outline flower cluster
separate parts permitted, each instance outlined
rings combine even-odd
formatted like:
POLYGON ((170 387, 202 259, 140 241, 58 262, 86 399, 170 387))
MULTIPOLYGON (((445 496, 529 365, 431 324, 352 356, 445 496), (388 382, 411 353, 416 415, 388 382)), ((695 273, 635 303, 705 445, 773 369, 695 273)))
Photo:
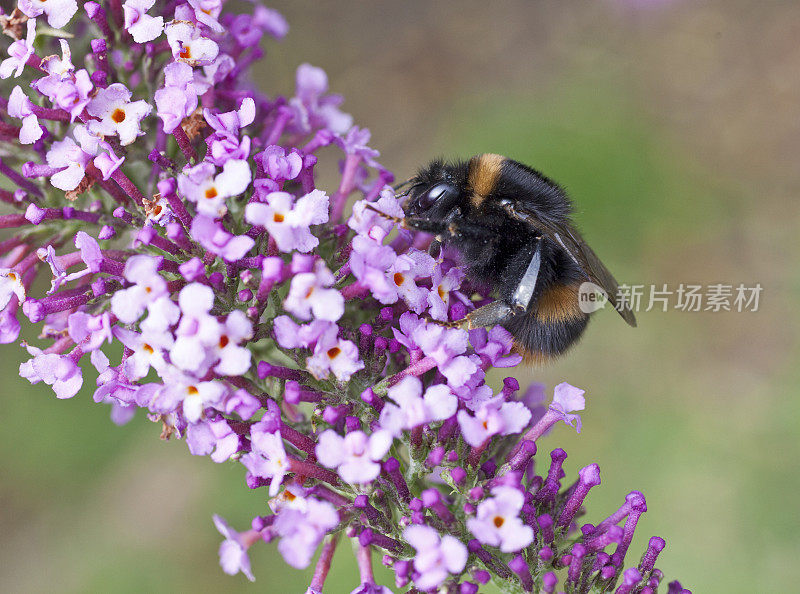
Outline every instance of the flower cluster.
MULTIPOLYGON (((470 594, 491 579, 509 591, 543 592, 566 591, 656 592, 663 576, 654 563, 665 542, 654 536, 637 567, 622 567, 635 529, 647 505, 639 492, 629 494, 620 508, 596 525, 578 523, 586 496, 601 480, 596 463, 583 468, 575 480, 563 485, 565 452, 554 449, 546 473, 534 461, 541 437, 560 420, 579 431, 584 392, 567 384, 556 386, 550 406, 541 406, 544 390, 538 384, 522 392, 512 376, 497 390, 487 383, 487 371, 519 365, 510 334, 501 327, 468 331, 445 325, 492 298, 465 276, 454 253, 427 254, 428 237, 397 228, 389 217, 403 216, 402 206, 389 185, 394 176, 377 162, 368 130, 355 127, 321 69, 301 64, 292 97, 263 95, 248 78, 249 67, 263 56, 262 37, 282 38, 289 28, 281 15, 254 2, 248 14, 225 13, 222 0, 127 1, 21 0, 13 12, 0 16, 7 43, 0 73, 6 84, 0 97, 0 174, 5 180, 0 191, 0 343, 18 341, 21 316, 40 326, 39 346, 22 342, 31 357, 19 367, 22 378, 50 385, 58 398, 73 398, 84 385, 82 369, 92 365, 99 374, 93 400, 110 405, 113 422, 128 423, 140 410, 161 428, 162 438, 184 438, 191 453, 243 465, 248 488, 269 492, 269 508, 244 532, 236 532, 219 516, 213 520, 225 539, 219 551, 223 571, 253 576, 247 549, 272 540, 291 567, 305 568, 321 548, 309 593, 321 592, 339 538, 356 540, 361 593, 389 592, 372 577, 372 553, 379 552, 396 573, 396 586, 470 594), (315 164, 340 155, 340 176, 336 186, 318 187, 315 164)), ((673 581, 669 593, 687 592, 673 581)))

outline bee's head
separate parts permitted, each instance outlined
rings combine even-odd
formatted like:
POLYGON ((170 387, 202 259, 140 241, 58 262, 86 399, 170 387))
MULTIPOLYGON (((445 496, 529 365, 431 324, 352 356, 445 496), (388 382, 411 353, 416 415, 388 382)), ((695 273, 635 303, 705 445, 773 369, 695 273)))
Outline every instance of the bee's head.
POLYGON ((412 217, 422 217, 433 220, 445 219, 450 212, 460 204, 462 196, 462 190, 466 182, 466 174, 462 172, 463 166, 446 164, 440 161, 435 161, 417 173, 416 177, 411 180, 407 198, 404 209, 407 216, 412 217))

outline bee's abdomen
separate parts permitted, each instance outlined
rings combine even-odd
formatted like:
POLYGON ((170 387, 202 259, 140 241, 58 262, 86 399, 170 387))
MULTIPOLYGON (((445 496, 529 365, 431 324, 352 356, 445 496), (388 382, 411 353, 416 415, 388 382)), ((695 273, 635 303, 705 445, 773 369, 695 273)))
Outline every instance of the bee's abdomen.
POLYGON ((547 289, 531 304, 526 312, 516 315, 504 322, 503 326, 511 332, 515 339, 516 350, 522 354, 531 362, 545 362, 563 353, 578 340, 585 329, 589 319, 589 315, 580 310, 578 298, 578 285, 555 284, 547 289))

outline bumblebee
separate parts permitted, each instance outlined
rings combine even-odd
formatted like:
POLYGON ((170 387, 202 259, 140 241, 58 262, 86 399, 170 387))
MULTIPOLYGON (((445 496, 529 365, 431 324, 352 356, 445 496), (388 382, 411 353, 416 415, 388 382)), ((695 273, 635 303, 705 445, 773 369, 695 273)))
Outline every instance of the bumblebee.
POLYGON ((501 325, 514 336, 516 349, 533 362, 544 362, 561 354, 577 341, 587 326, 589 315, 579 304, 581 285, 587 282, 594 283, 629 325, 636 326, 635 317, 629 305, 618 293, 618 283, 577 231, 571 220, 572 204, 565 192, 553 181, 526 165, 496 154, 480 154, 465 162, 432 162, 406 183, 403 226, 434 234, 430 252, 435 254, 442 245, 452 246, 462 257, 468 279, 490 285, 497 297, 493 302, 473 310, 463 319, 450 324, 472 328, 501 325))

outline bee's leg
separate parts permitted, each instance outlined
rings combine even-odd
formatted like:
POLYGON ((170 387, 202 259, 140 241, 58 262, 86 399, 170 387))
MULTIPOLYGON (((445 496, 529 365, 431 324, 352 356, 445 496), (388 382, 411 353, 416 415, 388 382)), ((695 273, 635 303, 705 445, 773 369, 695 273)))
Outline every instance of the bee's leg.
POLYGON ((513 309, 503 300, 499 299, 472 311, 462 320, 467 322, 467 329, 473 329, 494 326, 504 321, 513 314, 513 309))
POLYGON ((504 301, 501 298, 470 312, 462 319, 446 322, 430 319, 428 321, 447 328, 458 328, 466 324, 467 330, 477 328, 493 326, 498 324, 504 321, 513 314, 513 309, 504 301))

